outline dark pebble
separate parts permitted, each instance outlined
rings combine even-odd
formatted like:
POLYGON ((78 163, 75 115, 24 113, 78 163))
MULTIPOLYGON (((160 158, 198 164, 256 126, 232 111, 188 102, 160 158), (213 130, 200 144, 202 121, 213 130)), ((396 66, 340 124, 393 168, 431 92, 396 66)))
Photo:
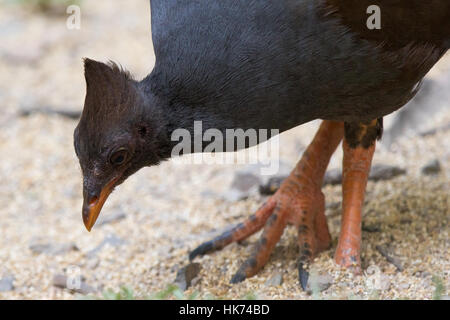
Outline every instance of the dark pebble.
POLYGON ((35 244, 30 244, 29 249, 35 254, 61 255, 68 253, 72 251, 77 251, 79 250, 77 246, 73 243, 62 244, 44 243, 37 243, 35 244))
MULTIPOLYGON (((199 274, 201 270, 201 265, 198 263, 191 263, 186 266, 178 270, 177 275, 175 280, 175 284, 183 291, 187 290, 193 283, 193 281, 199 274)), ((199 282, 198 278, 195 282, 199 282)))
POLYGON ((406 170, 398 167, 394 166, 380 164, 378 165, 373 165, 368 179, 372 181, 389 180, 397 176, 406 174, 406 170))
POLYGON ((438 159, 434 159, 426 164, 427 165, 423 166, 421 170, 422 174, 427 175, 433 175, 438 173, 441 171, 441 167, 440 163, 438 159))

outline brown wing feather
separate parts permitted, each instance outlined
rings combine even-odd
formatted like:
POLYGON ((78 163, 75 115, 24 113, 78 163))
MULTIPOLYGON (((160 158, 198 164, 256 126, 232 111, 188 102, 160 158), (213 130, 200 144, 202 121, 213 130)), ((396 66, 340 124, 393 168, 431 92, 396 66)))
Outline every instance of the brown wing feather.
POLYGON ((413 42, 431 44, 443 48, 450 48, 450 0, 326 0, 327 7, 326 8, 328 15, 335 15, 340 18, 345 25, 365 39, 377 42, 393 49, 397 49, 413 42), (381 11, 381 29, 377 29, 371 30, 367 28, 367 20, 369 16, 366 9, 371 5, 376 5, 380 7, 381 11))

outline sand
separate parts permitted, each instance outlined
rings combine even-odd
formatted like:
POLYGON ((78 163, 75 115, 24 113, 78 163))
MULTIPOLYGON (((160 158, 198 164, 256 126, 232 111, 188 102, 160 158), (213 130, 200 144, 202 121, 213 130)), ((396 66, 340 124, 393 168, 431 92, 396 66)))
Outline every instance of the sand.
MULTIPOLYGON (((81 58, 86 56, 94 59, 118 61, 140 79, 150 71, 154 63, 151 41, 148 1, 130 0, 115 7, 107 0, 83 2, 81 30, 67 30, 64 16, 48 16, 23 9, 19 6, 3 5, 0 14, 0 35, 3 43, 0 52, 0 100, 3 108, 0 117, 0 181, 0 279, 11 276, 13 289, 0 293, 1 299, 74 299, 84 295, 52 285, 55 275, 81 276, 98 297, 107 287, 117 291, 124 285, 133 290, 137 296, 148 296, 164 289, 174 281, 178 269, 188 263, 188 251, 232 224, 238 223, 258 208, 265 198, 256 194, 242 201, 228 201, 217 195, 227 191, 236 171, 243 169, 246 165, 198 165, 167 162, 157 167, 143 169, 116 190, 103 209, 102 218, 113 218, 112 222, 96 226, 91 233, 86 232, 81 219, 81 173, 73 148, 73 133, 76 121, 53 115, 34 114, 26 118, 18 115, 23 108, 52 107, 67 110, 77 110, 82 107, 85 91, 81 58), (36 250, 35 244, 48 244, 49 250, 36 250), (106 239, 109 244, 97 248, 106 239)), ((287 229, 265 268, 256 276, 236 285, 230 285, 229 281, 241 262, 248 256, 258 234, 239 245, 233 244, 223 250, 196 260, 202 267, 198 282, 185 293, 198 292, 199 298, 216 297, 241 298, 251 293, 262 299, 372 299, 432 299, 436 285, 432 278, 443 281, 445 295, 450 287, 449 214, 450 132, 447 128, 429 136, 407 135, 396 140, 391 150, 379 146, 373 164, 391 164, 407 169, 407 174, 389 181, 369 182, 364 211, 364 225, 374 232, 363 232, 363 275, 356 276, 334 264, 333 259, 340 223, 340 186, 328 186, 324 188, 328 208, 326 212, 334 246, 319 256, 311 266, 312 275, 328 277, 329 289, 311 294, 303 292, 298 284, 296 265, 297 256, 296 233, 292 227, 287 229), (439 159, 442 169, 437 175, 426 176, 421 173, 421 167, 433 159, 439 159), (404 270, 400 271, 376 249, 382 245, 404 270), (282 285, 266 286, 267 280, 278 273, 283 277, 282 285)), ((315 121, 281 135, 281 158, 286 165, 293 167, 319 124, 315 121)), ((437 113, 427 126, 433 128, 450 123, 450 108, 437 113)), ((448 57, 432 73, 435 78, 450 70, 448 57)), ((340 149, 331 160, 330 168, 340 168, 342 153, 340 149)))

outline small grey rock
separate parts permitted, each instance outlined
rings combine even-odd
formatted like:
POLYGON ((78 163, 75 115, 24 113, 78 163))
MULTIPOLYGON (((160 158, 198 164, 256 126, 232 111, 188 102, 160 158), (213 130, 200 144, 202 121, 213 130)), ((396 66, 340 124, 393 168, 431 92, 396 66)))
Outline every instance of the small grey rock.
POLYGON ((260 181, 259 177, 252 173, 244 172, 237 172, 235 175, 231 185, 231 188, 244 192, 246 192, 259 183, 260 181))
POLYGON ((362 229, 363 231, 372 233, 381 232, 381 225, 378 223, 373 224, 368 225, 364 224, 362 225, 362 229))
MULTIPOLYGON (((372 165, 368 179, 372 181, 376 181, 389 180, 397 176, 406 174, 406 170, 396 166, 386 165, 382 164, 372 165)), ((337 185, 342 183, 342 171, 339 169, 331 169, 326 172, 324 179, 324 185, 330 184, 331 185, 337 185)))
POLYGON ((38 243, 34 244, 30 244, 29 249, 35 254, 61 255, 73 251, 77 251, 79 250, 77 246, 73 243, 60 244, 46 243, 38 243))
POLYGON ((67 288, 67 282, 68 278, 64 275, 60 274, 58 274, 53 277, 53 286, 64 289, 67 288))
MULTIPOLYGON (((406 170, 395 166, 379 164, 372 166, 370 174, 368 180, 374 181, 389 180, 397 176, 406 174, 406 170)), ((259 193, 262 195, 271 195, 275 193, 279 188, 288 175, 277 175, 271 177, 264 183, 259 185, 259 193)), ((323 181, 323 185, 338 185, 342 183, 342 169, 331 169, 326 172, 323 181)))
POLYGON ((6 276, 1 279, 0 280, 0 292, 6 292, 13 291, 14 289, 14 283, 15 279, 13 276, 9 275, 10 276, 6 276))
MULTIPOLYGON (((184 291, 190 287, 193 283, 193 280, 198 277, 199 274, 201 270, 201 265, 198 263, 191 263, 186 266, 178 270, 177 275, 175 280, 175 284, 180 288, 180 290, 184 291)), ((197 284, 200 279, 198 279, 195 281, 197 284)))
POLYGON ((52 245, 48 243, 46 244, 34 244, 29 246, 29 248, 33 253, 38 254, 46 253, 50 251, 52 247, 52 245))
POLYGON ((19 111, 19 116, 22 117, 26 117, 30 116, 34 114, 57 115, 71 119, 72 119, 76 120, 80 118, 81 114, 81 112, 77 110, 78 111, 72 110, 67 110, 61 109, 61 110, 44 107, 39 107, 37 108, 24 108, 19 111))
POLYGON ((265 286, 270 287, 274 287, 282 285, 283 281, 283 277, 281 273, 278 272, 273 275, 265 282, 265 286))
POLYGON ((250 193, 238 191, 240 190, 231 189, 222 194, 222 199, 223 199, 229 202, 234 202, 244 200, 248 198, 250 193))
POLYGON ((441 167, 440 163, 438 159, 434 159, 429 162, 424 166, 423 166, 421 170, 422 174, 427 175, 433 175, 438 173, 441 171, 441 167))
POLYGON ((241 171, 236 173, 230 186, 230 190, 226 192, 223 196, 224 199, 231 202, 243 200, 249 197, 251 191, 259 185, 260 181, 259 177, 251 172, 241 171))
MULTIPOLYGON (((262 195, 272 195, 278 190, 285 179, 288 178, 288 175, 277 175, 269 178, 266 183, 260 184, 259 189, 259 193, 262 195)), ((338 169, 331 169, 326 172, 323 181, 323 185, 330 185, 328 184, 335 185, 342 183, 342 172, 338 169)))
POLYGON ((394 166, 388 165, 379 164, 371 166, 371 172, 370 170, 369 180, 376 181, 385 180, 389 180, 397 176, 406 174, 406 170, 402 168, 394 166))
POLYGON ((342 183, 342 171, 339 169, 329 169, 325 174, 323 181, 323 185, 337 185, 342 183))
POLYGON ((323 275, 310 276, 306 289, 307 294, 311 294, 318 291, 320 292, 324 291, 330 287, 333 283, 333 277, 329 274, 321 274, 323 275))
POLYGON ((341 208, 342 204, 339 200, 338 202, 334 202, 326 203, 325 205, 326 209, 333 210, 335 210, 341 208))
POLYGON ((427 130, 420 132, 420 135, 424 137, 434 135, 439 132, 446 131, 450 129, 450 123, 448 123, 439 127, 428 130, 427 130))
MULTIPOLYGON (((259 188, 260 194, 265 195, 270 195, 274 193, 278 190, 279 186, 284 179, 288 176, 291 171, 293 166, 280 159, 279 164, 277 172, 273 175, 269 175, 265 173, 265 169, 267 169, 267 165, 260 163, 246 166, 244 169, 239 172, 240 178, 238 178, 248 181, 244 184, 238 183, 242 187, 246 187, 245 196, 247 197, 254 192, 257 193, 259 188)), ((232 184, 239 181, 235 179, 232 184)))

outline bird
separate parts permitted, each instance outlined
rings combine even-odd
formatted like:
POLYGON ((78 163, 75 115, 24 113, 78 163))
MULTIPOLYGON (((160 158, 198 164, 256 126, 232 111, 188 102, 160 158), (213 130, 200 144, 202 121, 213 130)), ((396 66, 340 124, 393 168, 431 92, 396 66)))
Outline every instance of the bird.
POLYGON ((262 232, 251 253, 231 279, 231 283, 239 283, 254 275, 265 266, 286 225, 294 225, 298 232, 298 279, 304 289, 308 280, 308 268, 315 256, 331 247, 332 243, 324 211, 325 198, 321 190, 322 180, 331 156, 342 142, 343 154, 342 209, 341 228, 334 256, 335 263, 357 274, 361 272, 361 224, 365 190, 374 152, 383 131, 383 117, 399 109, 415 96, 425 75, 444 55, 450 47, 450 2, 443 0, 250 0, 151 0, 151 29, 156 61, 151 73, 139 81, 118 64, 84 58, 86 93, 83 111, 74 132, 74 147, 83 174, 83 195, 82 218, 87 229, 91 231, 105 202, 113 190, 141 168, 157 165, 171 158, 177 142, 172 139, 173 132, 181 128, 193 134, 195 121, 201 121, 203 131, 214 129, 223 133, 229 129, 276 129, 280 133, 316 119, 322 121, 315 136, 290 174, 275 194, 268 198, 254 214, 222 234, 198 246, 189 255, 190 259, 225 248, 230 243, 242 241, 258 231, 262 232))

